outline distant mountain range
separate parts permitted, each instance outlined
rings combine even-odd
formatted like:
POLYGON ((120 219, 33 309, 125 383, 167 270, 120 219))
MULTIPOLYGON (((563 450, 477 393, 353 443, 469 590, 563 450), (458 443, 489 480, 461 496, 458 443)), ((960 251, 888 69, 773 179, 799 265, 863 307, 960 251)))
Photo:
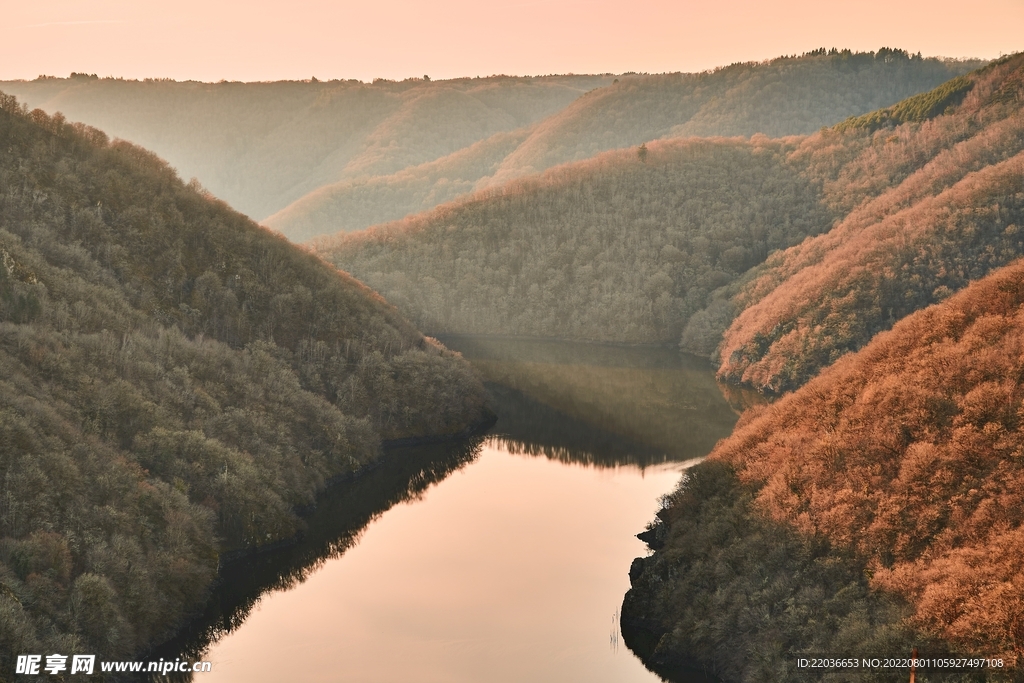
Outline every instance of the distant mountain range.
POLYGON ((186 178, 192 177, 237 209, 281 231, 294 241, 363 228, 425 210, 464 194, 606 151, 671 136, 780 136, 806 133, 892 104, 975 68, 981 63, 923 59, 899 50, 882 49, 875 53, 819 50, 802 56, 735 65, 700 74, 563 76, 387 82, 182 83, 89 78, 45 79, 28 82, 0 82, 0 89, 35 107, 92 125, 157 152, 186 178))
POLYGON ((817 52, 797 58, 783 58, 755 64, 737 64, 703 74, 626 75, 573 101, 570 105, 518 133, 513 148, 509 136, 497 136, 471 150, 399 174, 325 186, 265 220, 267 224, 296 240, 342 231, 356 230, 430 208, 469 190, 493 187, 571 161, 580 161, 612 149, 629 147, 665 137, 698 136, 749 136, 759 133, 774 137, 810 133, 854 115, 869 112, 925 90, 981 64, 974 62, 945 62, 915 58, 900 51, 882 50, 877 53, 817 52), (377 215, 365 215, 367 206, 383 207, 377 215), (418 179, 413 185, 409 172, 418 179))
POLYGON ((349 179, 386 175, 452 154, 490 136, 528 126, 560 110, 586 92, 611 82, 612 76, 578 76, 526 78, 499 77, 431 82, 415 79, 400 82, 382 81, 366 84, 356 81, 245 83, 205 83, 162 80, 130 81, 79 76, 66 79, 45 78, 32 81, 0 82, 0 91, 16 96, 25 104, 100 128, 109 134, 155 151, 185 178, 195 177, 211 192, 254 219, 262 219, 321 186, 349 179))

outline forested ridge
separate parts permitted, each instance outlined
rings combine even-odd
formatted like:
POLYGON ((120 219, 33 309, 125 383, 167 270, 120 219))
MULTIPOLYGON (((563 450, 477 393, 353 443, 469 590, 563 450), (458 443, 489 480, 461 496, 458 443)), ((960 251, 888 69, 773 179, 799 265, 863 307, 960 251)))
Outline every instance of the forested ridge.
POLYGON ((792 143, 760 137, 752 139, 681 139, 652 142, 641 149, 614 151, 472 196, 404 220, 315 242, 317 251, 388 298, 422 328, 433 333, 481 333, 640 343, 675 343, 689 317, 707 306, 712 292, 732 282, 774 250, 788 247, 831 226, 831 214, 819 203, 816 188, 785 162, 792 143))
POLYGON ((1017 54, 883 112, 850 121, 807 138, 790 154, 790 163, 805 165, 804 175, 822 186, 824 205, 845 218, 829 232, 772 256, 731 301, 735 310, 742 311, 726 333, 720 350, 720 377, 775 394, 799 386, 844 353, 863 347, 874 335, 910 313, 938 301, 1024 253, 1024 58, 1017 54))
POLYGON ((649 140, 666 137, 750 136, 759 133, 773 137, 811 133, 851 116, 866 113, 929 89, 981 65, 978 61, 959 62, 924 58, 884 47, 876 52, 854 53, 848 50, 816 50, 798 57, 786 56, 760 63, 740 63, 697 74, 665 74, 630 77, 581 97, 566 109, 540 123, 535 133, 501 164, 491 183, 498 183, 562 163, 588 158, 604 150, 638 145, 649 140))
POLYGON ((980 64, 975 61, 962 62, 923 58, 887 48, 873 53, 853 53, 848 50, 819 50, 796 57, 783 57, 760 63, 741 63, 698 74, 621 75, 614 83, 587 93, 559 111, 527 127, 512 149, 505 148, 509 138, 497 134, 474 154, 486 163, 467 166, 462 150, 443 162, 412 169, 415 181, 407 172, 327 185, 305 196, 266 221, 294 240, 362 228, 430 208, 471 189, 491 187, 568 162, 583 160, 612 149, 635 146, 663 137, 698 136, 748 136, 759 133, 775 136, 805 134, 925 91, 980 64))
POLYGON ((496 134, 521 128, 559 111, 584 92, 611 82, 612 76, 487 77, 435 81, 413 78, 398 82, 380 79, 370 83, 355 81, 228 82, 208 83, 150 79, 139 81, 74 74, 69 78, 41 77, 37 80, 0 82, 0 89, 52 114, 59 111, 72 120, 81 121, 156 152, 185 178, 195 177, 215 195, 256 220, 262 219, 323 185, 393 173, 446 156, 496 134))
POLYGON ((695 660, 729 680, 786 679, 795 676, 793 655, 803 652, 909 652, 911 647, 1004 659, 1012 676, 1024 653, 1024 569, 1024 442, 1020 422, 1024 413, 1024 261, 1018 260, 936 305, 910 315, 856 353, 845 356, 801 388, 770 405, 749 409, 734 432, 671 494, 646 537, 657 553, 634 563, 622 619, 629 640, 661 667, 695 660))
POLYGON ((13 671, 13 655, 33 652, 94 653, 103 658, 125 658, 168 636, 206 597, 222 552, 289 540, 302 526, 295 509, 310 505, 328 480, 357 471, 378 458, 381 439, 457 433, 481 418, 483 388, 464 361, 420 333, 371 290, 228 208, 194 183, 187 185, 157 156, 125 142, 111 142, 97 130, 20 106, 13 97, 1 95, 0 114, 0 670, 13 671))

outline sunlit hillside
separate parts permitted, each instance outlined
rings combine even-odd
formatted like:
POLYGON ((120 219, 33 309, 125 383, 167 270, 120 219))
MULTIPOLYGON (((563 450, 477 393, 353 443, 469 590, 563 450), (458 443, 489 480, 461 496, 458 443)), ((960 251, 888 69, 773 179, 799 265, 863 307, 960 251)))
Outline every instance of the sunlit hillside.
POLYGON ((648 539, 659 552, 633 565, 633 588, 624 608, 624 622, 632 625, 639 648, 663 665, 687 656, 730 680, 796 677, 792 652, 849 652, 941 652, 944 646, 959 654, 1000 658, 1007 669, 1022 663, 1021 604, 1024 582, 1020 558, 1024 550, 1024 439, 1020 428, 1024 409, 1024 262, 1018 260, 938 304, 910 315, 856 353, 845 356, 801 388, 771 405, 750 410, 737 428, 669 499, 648 539))
POLYGON ((879 332, 911 312, 935 302, 1024 253, 1024 56, 1016 55, 886 111, 852 120, 806 139, 790 156, 791 162, 806 167, 805 175, 822 183, 824 203, 846 218, 828 233, 771 257, 733 301, 742 312, 730 328, 721 349, 721 378, 777 393, 797 387, 844 353, 861 347, 879 332))
POLYGON ((219 554, 284 541, 303 528, 295 509, 311 504, 328 481, 360 470, 378 458, 382 439, 455 434, 482 419, 483 388, 466 363, 420 333, 375 293, 217 201, 195 184, 186 185, 157 156, 125 142, 112 142, 97 130, 24 109, 12 97, 0 94, 0 489, 0 670, 13 672, 17 653, 86 651, 108 658, 124 658, 168 636, 202 603, 217 572, 219 554))
POLYGON ((70 120, 81 121, 156 152, 185 178, 197 177, 204 186, 233 207, 258 221, 319 187, 349 178, 387 174, 443 157, 497 133, 524 127, 562 109, 586 91, 610 83, 612 76, 497 77, 431 82, 420 79, 366 83, 355 81, 250 83, 207 83, 160 80, 133 81, 80 75, 69 78, 43 78, 28 82, 0 82, 0 89, 52 114, 60 111, 70 120))

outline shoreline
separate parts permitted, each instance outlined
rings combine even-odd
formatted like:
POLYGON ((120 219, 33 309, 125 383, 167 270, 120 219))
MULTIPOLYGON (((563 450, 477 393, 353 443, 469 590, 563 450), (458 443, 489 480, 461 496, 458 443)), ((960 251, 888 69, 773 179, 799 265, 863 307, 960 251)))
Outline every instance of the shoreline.
MULTIPOLYGON (((219 555, 217 575, 208 587, 206 598, 166 637, 137 653, 136 659, 152 658, 187 643, 191 633, 201 623, 218 591, 224 587, 229 573, 238 571, 250 563, 263 561, 271 555, 299 547, 307 538, 308 529, 304 527, 294 535, 273 543, 253 547, 230 550, 219 555)), ((376 459, 360 468, 328 479, 312 504, 294 510, 301 520, 307 520, 314 515, 325 498, 346 484, 354 484, 383 469, 400 461, 400 451, 415 447, 458 443, 481 437, 492 428, 498 417, 486 408, 478 419, 457 433, 393 439, 381 442, 381 453, 376 459)))

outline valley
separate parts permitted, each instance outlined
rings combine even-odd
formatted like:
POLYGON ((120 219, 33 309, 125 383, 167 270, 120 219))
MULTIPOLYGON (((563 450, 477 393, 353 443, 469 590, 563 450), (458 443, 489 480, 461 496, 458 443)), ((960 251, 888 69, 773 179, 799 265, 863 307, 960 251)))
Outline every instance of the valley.
POLYGON ((134 81, 88 76, 0 82, 0 186, 0 682, 24 652, 96 653, 102 658, 209 659, 215 681, 270 681, 297 674, 305 680, 540 680, 675 681, 892 680, 890 672, 798 671, 797 658, 816 654, 965 655, 998 658, 1000 671, 917 672, 918 680, 1019 680, 1024 621, 1021 332, 1024 328, 1024 56, 949 61, 882 47, 876 52, 824 49, 692 74, 628 74, 265 83, 134 81))

